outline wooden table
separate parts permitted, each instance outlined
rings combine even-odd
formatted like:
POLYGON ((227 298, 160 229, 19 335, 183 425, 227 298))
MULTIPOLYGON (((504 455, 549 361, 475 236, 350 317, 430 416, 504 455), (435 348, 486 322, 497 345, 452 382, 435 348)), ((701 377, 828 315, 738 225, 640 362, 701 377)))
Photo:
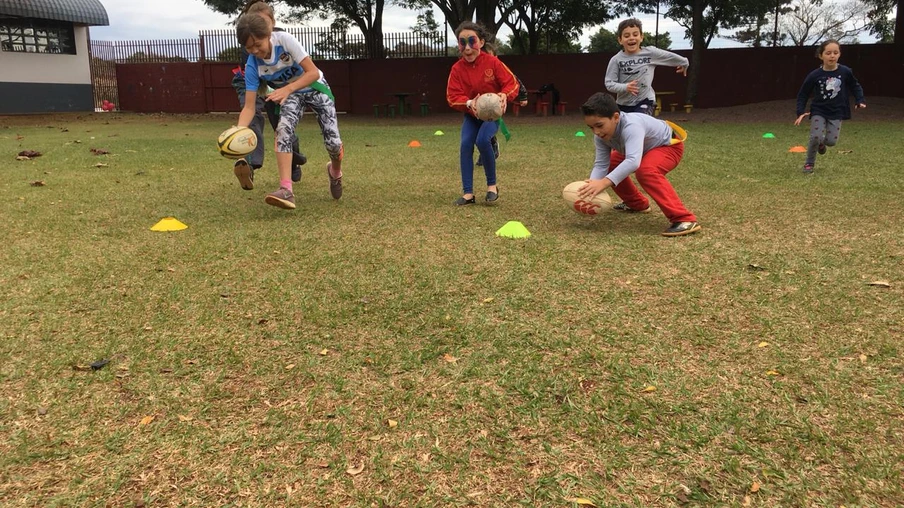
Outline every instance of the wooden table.
POLYGON ((662 96, 673 95, 677 93, 674 91, 664 91, 660 92, 655 92, 655 97, 656 107, 654 111, 654 116, 659 116, 662 110, 662 96))
POLYGON ((407 92, 395 92, 393 93, 387 94, 398 98, 399 104, 399 116, 403 118, 405 114, 406 102, 407 97, 414 94, 407 92))

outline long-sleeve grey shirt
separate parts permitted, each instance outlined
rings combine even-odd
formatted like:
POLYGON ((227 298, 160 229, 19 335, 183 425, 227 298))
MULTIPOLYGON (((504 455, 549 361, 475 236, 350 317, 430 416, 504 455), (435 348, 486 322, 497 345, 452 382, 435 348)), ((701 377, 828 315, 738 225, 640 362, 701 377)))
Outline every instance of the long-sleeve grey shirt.
POLYGON ((631 54, 621 51, 610 59, 605 78, 605 85, 607 90, 617 94, 616 102, 621 105, 630 106, 636 105, 646 100, 655 100, 655 94, 652 85, 656 65, 679 66, 687 67, 689 63, 688 59, 677 54, 654 47, 642 47, 638 52, 631 54), (638 94, 634 95, 628 92, 628 84, 632 81, 637 81, 639 88, 638 94))
POLYGON ((621 113, 614 134, 608 141, 594 135, 596 152, 594 165, 589 179, 597 180, 606 177, 616 186, 638 169, 643 155, 654 148, 670 145, 673 135, 672 127, 663 121, 643 113, 621 113), (610 172, 608 170, 611 158, 612 148, 625 156, 624 160, 610 172))

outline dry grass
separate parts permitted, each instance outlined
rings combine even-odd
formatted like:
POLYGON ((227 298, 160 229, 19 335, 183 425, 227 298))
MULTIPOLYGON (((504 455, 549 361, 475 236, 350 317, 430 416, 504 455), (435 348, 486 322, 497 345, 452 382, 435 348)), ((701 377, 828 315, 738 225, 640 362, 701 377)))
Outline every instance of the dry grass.
POLYGON ((722 124, 687 121, 691 136, 684 162, 670 179, 705 227, 700 235, 670 240, 657 235, 666 225, 661 214, 584 219, 565 209, 558 194, 563 184, 586 176, 593 157, 590 138, 574 138, 580 117, 509 123, 515 135, 499 159, 500 205, 459 209, 450 205, 457 195, 458 118, 438 115, 427 121, 340 119, 348 157, 345 198, 330 200, 323 168, 327 158, 310 117, 302 125, 302 144, 311 161, 296 192, 300 209, 290 213, 267 207, 262 198, 276 183, 272 166, 264 169, 253 192, 241 191, 212 141, 233 118, 94 115, 12 118, 0 133, 0 153, 7 157, 0 202, 5 234, 0 260, 0 497, 7 506, 282 506, 564 506, 570 497, 590 498, 599 506, 741 505, 768 506, 896 506, 904 496, 904 366, 901 359, 903 279, 901 154, 888 148, 899 141, 900 123, 845 122, 840 145, 818 161, 816 175, 800 174, 801 157, 786 151, 807 135, 788 123, 722 124), (509 220, 520 220, 534 233, 526 242, 496 238, 493 232, 509 220), (147 229, 163 216, 176 216, 190 229, 164 235, 147 229), (45 153, 33 161, 11 161, 25 148, 45 153), (73 370, 101 358, 112 361, 99 371, 73 370), (91 147, 109 149, 108 156, 91 156, 91 147), (405 147, 415 137, 423 148, 405 147))

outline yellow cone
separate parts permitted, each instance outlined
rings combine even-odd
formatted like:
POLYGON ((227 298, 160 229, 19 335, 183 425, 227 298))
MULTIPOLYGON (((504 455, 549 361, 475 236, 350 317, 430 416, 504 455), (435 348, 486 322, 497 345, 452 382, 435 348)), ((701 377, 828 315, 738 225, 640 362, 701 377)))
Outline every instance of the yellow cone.
POLYGON ((159 221, 153 226, 149 230, 161 232, 176 231, 183 230, 188 228, 188 226, 177 219, 173 217, 165 217, 159 221))
POLYGON ((523 224, 517 221, 508 221, 503 227, 496 231, 497 236, 516 239, 529 237, 531 234, 523 224))

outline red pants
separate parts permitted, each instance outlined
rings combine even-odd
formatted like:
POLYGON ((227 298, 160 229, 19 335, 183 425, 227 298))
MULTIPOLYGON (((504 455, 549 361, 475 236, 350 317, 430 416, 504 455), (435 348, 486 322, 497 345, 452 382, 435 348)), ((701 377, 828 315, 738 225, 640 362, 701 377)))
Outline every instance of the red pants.
MULTIPOLYGON (((658 205, 670 223, 681 222, 693 222, 697 220, 694 214, 687 210, 665 175, 677 166, 683 155, 684 143, 673 144, 655 148, 643 155, 640 165, 635 173, 635 177, 642 188, 658 205)), ((645 210, 649 205, 649 200, 640 193, 629 176, 612 189, 625 202, 627 206, 635 210, 645 210)), ((610 172, 624 160, 624 155, 614 150, 612 150, 609 170, 610 172)))

